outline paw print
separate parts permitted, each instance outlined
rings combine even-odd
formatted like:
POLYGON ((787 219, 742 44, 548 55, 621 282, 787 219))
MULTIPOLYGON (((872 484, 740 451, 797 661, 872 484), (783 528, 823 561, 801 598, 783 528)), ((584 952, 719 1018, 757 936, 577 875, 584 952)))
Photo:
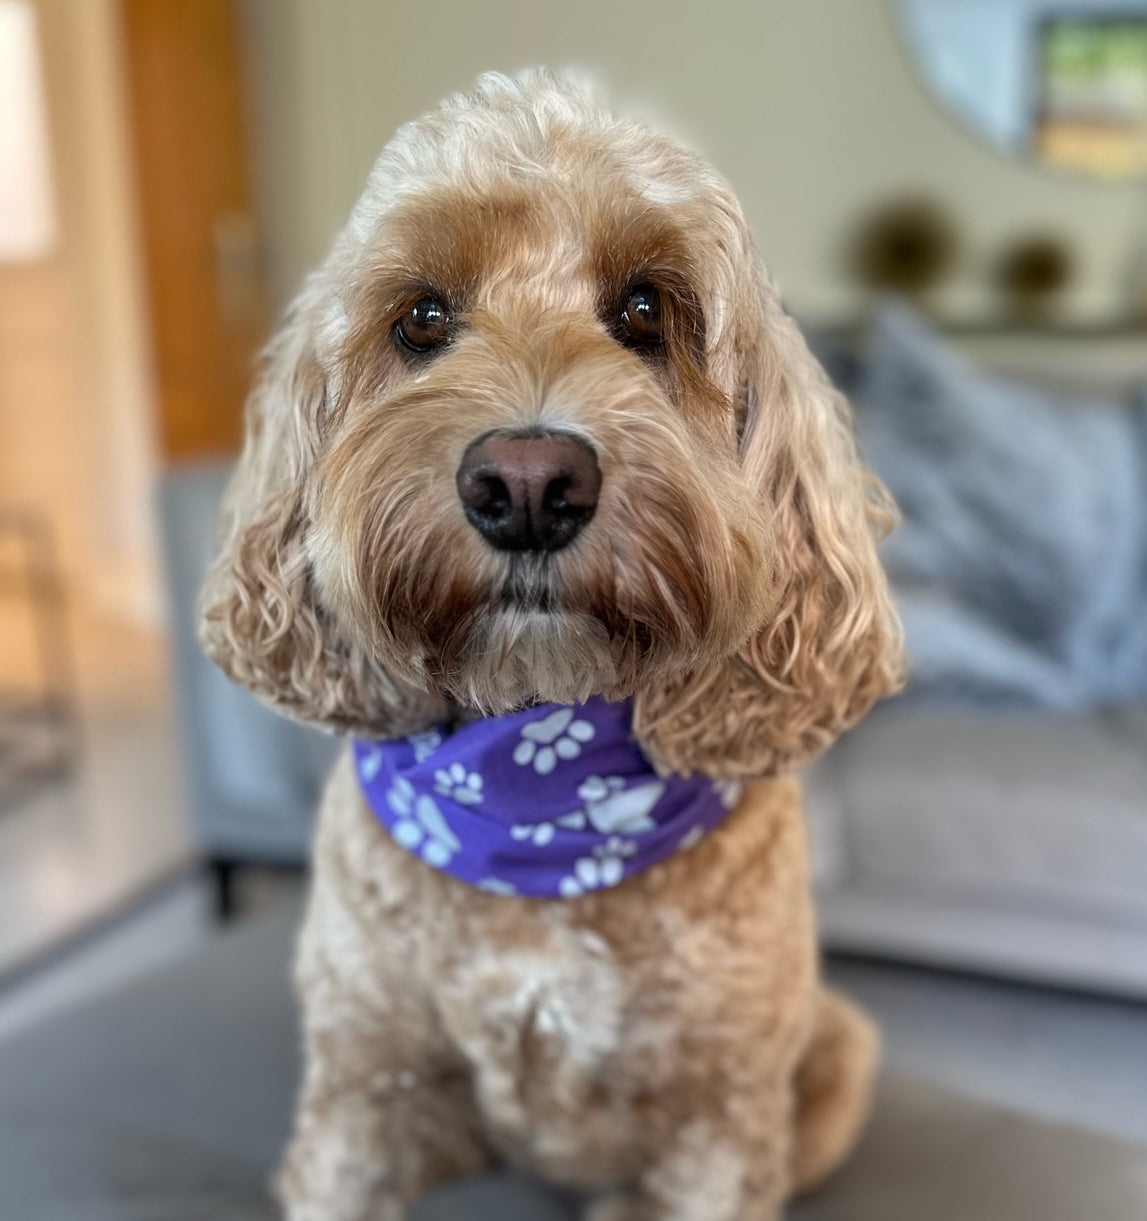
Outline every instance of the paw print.
POLYGON ((666 790, 662 781, 643 782, 627 789, 624 778, 615 776, 605 778, 594 775, 587 778, 578 789, 578 796, 585 802, 584 814, 590 825, 599 832, 607 835, 616 833, 639 834, 653 830, 656 824, 651 815, 666 790))
POLYGON ((373 746, 370 751, 362 756, 359 763, 360 776, 369 783, 376 778, 382 765, 383 753, 381 747, 373 746))
POLYGON ((585 804, 601 803, 614 793, 624 789, 625 781, 623 777, 613 776, 604 778, 596 775, 591 775, 577 788, 577 795, 585 804))
POLYGON ((482 799, 483 780, 479 774, 467 771, 463 764, 454 761, 448 768, 439 769, 434 773, 435 791, 463 805, 470 806, 481 804, 482 799))
POLYGON ((576 719, 573 708, 560 708, 541 720, 524 726, 521 731, 521 739, 513 753, 514 762, 522 766, 532 765, 537 774, 546 775, 553 771, 558 759, 571 760, 579 757, 583 745, 593 739, 596 731, 590 722, 576 719))
POLYGON ((731 810, 738 804, 744 790, 744 782, 739 780, 718 780, 713 782, 712 787, 726 810, 731 810))
MULTIPOLYGON (((624 778, 616 776, 605 778, 592 774, 577 788, 577 794, 586 808, 605 800, 612 794, 623 790, 625 786, 624 778)), ((557 820, 559 826, 578 831, 584 830, 587 825, 587 816, 584 808, 563 816, 557 820)))
POLYGON ((429 864, 436 868, 444 868, 461 848, 461 844, 450 828, 433 799, 426 795, 418 795, 410 781, 403 777, 397 777, 387 792, 387 803, 398 818, 392 828, 392 834, 398 843, 412 852, 416 852, 429 864))
POLYGON ((510 883, 495 877, 487 877, 477 883, 478 888, 492 894, 504 896, 512 896, 518 893, 516 887, 510 883))
POLYGON ((559 817, 551 822, 543 822, 535 824, 517 824, 510 827, 511 837, 519 841, 528 840, 538 846, 545 846, 552 841, 558 829, 581 831, 586 828, 586 818, 583 811, 579 810, 559 817))
POLYGON ((511 837, 517 841, 528 841, 539 847, 543 847, 552 842, 556 832, 555 824, 551 822, 543 822, 536 824, 516 824, 510 827, 511 837))
POLYGON ((610 857, 627 858, 635 854, 637 850, 637 844, 633 841, 617 836, 611 836, 603 843, 598 845, 593 849, 594 855, 600 859, 610 857))
POLYGON ((678 850, 684 852, 696 847, 707 831, 703 825, 697 824, 679 841, 678 850))
POLYGON ((443 739, 441 732, 436 729, 429 729, 411 734, 407 738, 408 743, 412 746, 416 763, 422 763, 428 758, 442 745, 443 739))
POLYGON ((412 817, 416 799, 416 791, 412 783, 404 777, 395 778, 387 793, 387 802, 393 812, 404 817, 412 817))
POLYGON ((574 873, 563 878, 559 885, 561 896, 567 898, 573 898, 591 891, 616 886, 624 877, 624 862, 620 856, 613 854, 604 854, 599 856, 580 858, 575 862, 574 873))

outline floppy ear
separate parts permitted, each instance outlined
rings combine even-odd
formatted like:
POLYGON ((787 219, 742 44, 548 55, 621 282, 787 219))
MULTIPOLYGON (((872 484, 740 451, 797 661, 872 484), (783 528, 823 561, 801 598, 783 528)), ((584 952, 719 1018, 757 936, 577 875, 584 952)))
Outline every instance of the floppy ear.
POLYGON ((648 755, 664 770, 724 777, 766 776, 797 767, 827 746, 882 697, 900 688, 903 668, 900 631, 875 545, 893 524, 895 508, 884 489, 859 462, 847 403, 831 384, 762 274, 749 291, 751 325, 736 339, 736 363, 743 392, 741 453, 744 476, 773 509, 774 608, 733 657, 712 667, 672 678, 637 696, 634 729, 648 755))
POLYGON ((380 736, 397 736, 441 719, 440 703, 395 680, 359 648, 316 599, 307 549, 309 522, 307 503, 309 475, 322 443, 328 384, 313 341, 317 305, 305 289, 264 353, 261 371, 247 405, 245 445, 221 508, 221 551, 209 571, 199 599, 199 640, 205 652, 229 677, 287 716, 329 729, 365 731, 380 736))

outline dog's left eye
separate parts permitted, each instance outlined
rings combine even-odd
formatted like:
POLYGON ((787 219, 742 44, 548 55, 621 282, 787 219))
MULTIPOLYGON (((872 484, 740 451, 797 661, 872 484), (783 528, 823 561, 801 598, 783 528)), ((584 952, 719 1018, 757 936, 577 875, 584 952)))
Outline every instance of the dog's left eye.
POLYGON ((630 291, 624 303, 618 319, 618 333, 622 343, 635 348, 650 348, 659 346, 662 341, 663 311, 660 291, 653 284, 640 284, 630 291))
POLYGON ((394 334, 399 345, 408 351, 421 354, 440 346, 448 340, 451 319, 448 309, 442 301, 432 296, 425 296, 415 303, 395 323, 394 334))

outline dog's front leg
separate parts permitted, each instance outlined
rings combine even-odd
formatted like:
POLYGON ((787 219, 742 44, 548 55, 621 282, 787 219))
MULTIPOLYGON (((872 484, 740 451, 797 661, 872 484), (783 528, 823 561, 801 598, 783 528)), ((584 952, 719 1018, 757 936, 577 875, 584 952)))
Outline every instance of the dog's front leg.
POLYGON ((469 1075, 445 1039, 429 1003, 410 976, 400 973, 401 937, 395 934, 394 955, 377 955, 378 935, 360 927, 338 886, 328 884, 320 861, 299 953, 297 979, 302 1001, 305 1038, 305 1071, 292 1140, 275 1185, 288 1221, 404 1221, 411 1203, 436 1183, 481 1169, 489 1155, 479 1131, 469 1075))
POLYGON ((462 1118, 469 1110, 468 1086, 441 1080, 421 1083, 401 1069, 388 1080, 384 1070, 375 1074, 374 1082, 341 1080, 319 1064, 308 1075, 297 1115, 294 1136, 275 1185, 288 1221, 404 1221, 411 1204, 435 1183, 482 1168, 487 1153, 462 1118))
POLYGON ((687 1119, 636 1182, 590 1203, 585 1221, 780 1221, 790 1190, 790 1174, 792 1107, 790 1089, 773 1085, 766 1090, 740 1091, 728 1100, 721 1117, 687 1119))

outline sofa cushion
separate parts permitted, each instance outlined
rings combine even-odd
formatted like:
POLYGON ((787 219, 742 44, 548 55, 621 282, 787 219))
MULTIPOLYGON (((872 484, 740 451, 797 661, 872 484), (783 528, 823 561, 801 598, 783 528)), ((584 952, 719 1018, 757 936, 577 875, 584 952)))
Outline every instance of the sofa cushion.
POLYGON ((1105 400, 1077 400, 978 370, 906 307, 888 305, 876 316, 868 363, 858 394, 857 427, 864 453, 899 502, 904 522, 884 544, 883 557, 903 597, 903 611, 917 692, 959 698, 1085 708, 1109 702, 1147 700, 1147 621, 1141 612, 1147 592, 1147 405, 1105 400))
MULTIPOLYGON (((287 1133, 297 1074, 297 1030, 288 982, 288 961, 298 910, 289 906, 220 940, 199 956, 142 979, 0 1044, 0 1217, 36 1221, 266 1221, 276 1215, 263 1187, 287 1133)), ((1140 1221, 1147 1210, 1147 1151, 994 1110, 916 1081, 889 1079, 883 1085, 874 1122, 851 1166, 830 1187, 794 1208, 794 1221, 1012 1221, 1019 1216, 1064 1221, 1090 1216, 1110 1221, 1140 1221)), ((564 1221, 577 1216, 578 1201, 507 1174, 452 1185, 419 1205, 413 1221, 564 1221)))
POLYGON ((1141 922, 1147 919, 1147 711, 1112 711, 1087 718, 1057 718, 1020 710, 964 717, 952 711, 894 703, 878 711, 837 745, 831 757, 846 838, 849 884, 885 894, 908 891, 937 903, 956 897, 1066 915, 1090 913, 1141 922))

